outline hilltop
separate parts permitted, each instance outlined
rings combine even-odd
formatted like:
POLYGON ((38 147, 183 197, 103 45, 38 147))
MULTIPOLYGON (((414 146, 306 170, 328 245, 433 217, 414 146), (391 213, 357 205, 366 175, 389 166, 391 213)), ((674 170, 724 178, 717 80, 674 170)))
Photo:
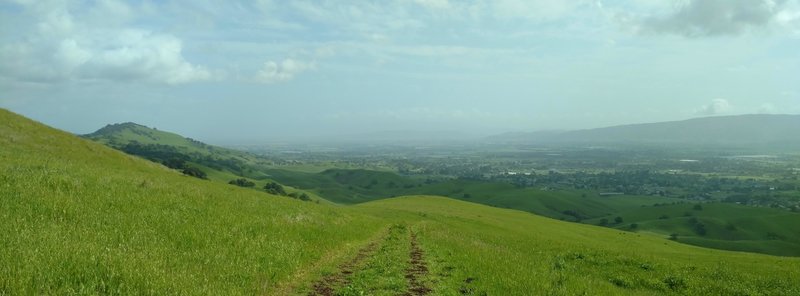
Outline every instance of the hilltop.
POLYGON ((800 115, 779 115, 760 114, 756 115, 721 116, 698 118, 679 121, 624 125, 592 129, 556 132, 515 133, 495 136, 487 139, 494 142, 507 142, 537 144, 572 144, 595 145, 678 145, 692 147, 761 148, 772 147, 800 147, 800 115))
POLYGON ((207 144, 178 134, 160 130, 131 122, 126 123, 110 124, 92 133, 81 136, 113 148, 157 162, 174 169, 183 170, 187 168, 194 168, 200 171, 203 176, 212 180, 226 183, 233 179, 244 178, 254 181, 267 179, 262 168, 271 164, 270 160, 245 152, 207 144))
POLYGON ((164 145, 174 147, 180 149, 182 153, 208 156, 230 157, 234 159, 247 161, 251 160, 254 156, 238 151, 211 145, 174 133, 160 130, 131 122, 126 123, 110 124, 92 133, 84 135, 82 137, 120 149, 132 144, 147 145, 164 145))
POLYGON ((168 142, 174 145, 189 147, 195 146, 204 147, 202 143, 196 142, 173 133, 162 131, 132 122, 125 122, 127 123, 109 124, 89 134, 83 136, 96 141, 107 143, 112 143, 115 145, 123 145, 133 141, 144 143, 161 143, 168 142))
POLYGON ((253 294, 290 295, 371 294, 452 295, 456 294, 521 295, 536 291, 546 294, 690 294, 719 295, 742 294, 788 295, 800 293, 800 259, 713 250, 679 244, 657 236, 563 222, 512 210, 500 209, 439 197, 424 196, 400 197, 346 207, 301 202, 265 193, 187 177, 164 167, 42 125, 0 109, 0 218, 0 261, 0 292, 11 294, 253 294))

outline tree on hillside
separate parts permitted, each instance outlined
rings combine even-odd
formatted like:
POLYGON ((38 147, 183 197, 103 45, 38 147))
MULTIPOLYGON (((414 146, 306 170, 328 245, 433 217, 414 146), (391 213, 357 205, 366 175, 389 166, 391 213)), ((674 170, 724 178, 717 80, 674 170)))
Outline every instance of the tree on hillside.
POLYGON ((207 174, 203 171, 198 168, 194 167, 186 167, 186 168, 182 170, 182 173, 186 175, 202 179, 207 179, 207 174))
POLYGON ((186 168, 186 162, 182 159, 174 157, 165 160, 161 163, 170 168, 175 169, 181 170, 186 168))
POLYGON ((264 187, 264 188, 268 193, 276 195, 286 196, 287 194, 283 186, 275 182, 268 182, 264 187))
POLYGON ((704 224, 702 223, 698 223, 694 225, 694 232, 701 236, 705 236, 707 232, 704 224))
POLYGON ((229 183, 229 184, 238 186, 243 187, 254 187, 255 185, 255 183, 246 179, 242 178, 238 178, 240 179, 231 180, 229 183))
POLYGON ((623 218, 619 216, 617 216, 614 220, 616 224, 621 224, 623 222, 623 218))
POLYGON ((286 195, 292 198, 297 199, 304 201, 311 201, 311 200, 310 196, 306 193, 305 192, 301 193, 295 192, 291 192, 293 193, 289 193, 286 195))
POLYGON ((704 224, 699 220, 695 217, 691 217, 688 221, 689 225, 693 228, 694 232, 699 235, 702 236, 706 235, 707 231, 704 224))

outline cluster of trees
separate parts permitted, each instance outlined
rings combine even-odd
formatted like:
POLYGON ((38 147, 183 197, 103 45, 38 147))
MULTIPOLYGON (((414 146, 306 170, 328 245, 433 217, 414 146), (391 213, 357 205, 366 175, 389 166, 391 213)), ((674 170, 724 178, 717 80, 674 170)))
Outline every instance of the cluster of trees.
POLYGON ((246 179, 242 178, 240 178, 233 180, 229 181, 229 184, 234 185, 241 187, 248 187, 246 188, 254 187, 255 185, 255 183, 246 179))
POLYGON ((244 162, 238 159, 232 158, 224 158, 208 155, 200 157, 196 157, 195 160, 197 162, 205 165, 216 170, 227 170, 234 173, 239 175, 243 175, 245 171, 249 167, 244 162))
POLYGON ((697 219, 696 217, 691 217, 688 221, 689 224, 692 228, 695 233, 701 236, 705 236, 707 232, 704 224, 697 219))
POLYGON ((305 192, 301 193, 294 192, 290 193, 286 196, 296 199, 298 199, 304 201, 311 201, 311 200, 310 196, 306 193, 305 192))
POLYGON ((166 160, 177 160, 186 161, 191 160, 189 156, 182 153, 172 146, 157 144, 142 144, 136 141, 132 141, 117 148, 129 154, 136 155, 157 162, 162 162, 166 160))
POLYGON ((136 141, 132 141, 124 145, 112 145, 112 146, 129 154, 139 156, 155 162, 159 162, 168 167, 179 170, 183 170, 187 168, 187 162, 191 162, 203 165, 216 170, 227 170, 236 174, 241 175, 250 167, 242 161, 231 157, 226 158, 213 155, 203 155, 199 153, 182 151, 173 146, 158 144, 143 144, 136 141))
POLYGON ((311 198, 306 192, 300 193, 295 192, 289 193, 286 192, 283 186, 275 182, 269 182, 262 188, 269 193, 274 195, 285 196, 304 201, 311 201, 311 198))
POLYGON ((573 217, 577 223, 578 222, 579 222, 586 218, 586 216, 576 210, 566 210, 562 212, 562 214, 573 217))
MULTIPOLYGON (((285 189, 281 184, 274 182, 267 182, 263 188, 266 192, 275 195, 284 196, 304 201, 312 201, 311 197, 305 192, 301 193, 293 192, 288 194, 285 189)), ((228 182, 228 184, 235 185, 241 187, 250 188, 255 187, 255 183, 244 178, 238 178, 228 182)))
POLYGON ((203 171, 195 167, 186 167, 186 168, 182 170, 182 173, 186 175, 202 179, 207 179, 207 174, 203 171))
POLYGON ((180 157, 171 157, 160 162, 164 165, 170 168, 175 169, 180 171, 184 174, 190 176, 202 179, 207 179, 207 174, 202 170, 196 167, 191 166, 187 164, 186 160, 180 157))
POLYGON ((186 168, 187 166, 186 162, 184 159, 178 158, 173 157, 162 161, 161 163, 166 166, 173 169, 182 170, 186 168))
POLYGON ((285 190, 283 186, 275 182, 269 182, 262 188, 269 193, 274 195, 287 196, 287 192, 285 190))
MULTIPOLYGON (((608 226, 609 224, 609 220, 605 218, 602 218, 598 223, 598 225, 603 226, 608 226)), ((618 216, 614 218, 614 224, 620 224, 624 222, 623 218, 619 216, 618 216)), ((635 226, 638 227, 638 225, 635 226)))

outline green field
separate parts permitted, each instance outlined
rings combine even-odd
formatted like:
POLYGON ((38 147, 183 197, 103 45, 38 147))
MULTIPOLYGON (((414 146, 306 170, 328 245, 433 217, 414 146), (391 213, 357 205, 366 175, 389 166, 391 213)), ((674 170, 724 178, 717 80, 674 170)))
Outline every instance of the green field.
POLYGON ((790 295, 800 293, 800 259, 705 249, 669 241, 660 236, 564 222, 517 211, 489 207, 441 197, 420 196, 393 198, 346 207, 303 202, 181 175, 175 171, 44 126, 3 110, 0 114, 0 263, 0 294, 310 294, 328 292, 344 295, 394 295, 409 292, 429 292, 433 295, 526 295, 531 293, 561 295, 590 294, 643 294, 790 295))
POLYGON ((422 179, 406 178, 389 172, 332 169, 319 173, 305 173, 282 170, 268 170, 270 177, 283 183, 299 187, 338 203, 352 204, 383 199, 387 197, 407 195, 438 195, 496 207, 520 210, 556 219, 599 225, 602 219, 609 221, 603 225, 627 231, 641 231, 659 235, 666 238, 675 232, 680 237, 679 242, 706 247, 729 250, 744 251, 786 256, 800 256, 800 231, 785 227, 785 225, 800 225, 800 214, 777 209, 718 203, 703 203, 704 211, 691 210, 696 203, 674 198, 626 195, 614 196, 602 196, 586 191, 545 191, 533 188, 521 188, 510 184, 458 179, 436 181, 429 184, 422 179), (706 232, 700 236, 687 221, 694 216, 706 227, 706 232), (614 223, 615 217, 622 217, 622 223, 614 223), (636 224, 636 228, 631 228, 631 224, 636 224))
MULTIPOLYGON (((612 216, 604 217, 611 222, 616 216, 622 217, 624 222, 617 225, 610 225, 619 229, 631 230, 630 224, 638 224, 634 231, 640 231, 658 233, 665 236, 677 233, 678 241, 696 245, 730 250, 756 252, 787 256, 800 256, 800 228, 794 227, 786 227, 786 225, 798 225, 799 214, 768 208, 758 208, 722 203, 703 203, 700 208, 696 209, 694 204, 685 204, 667 205, 656 207, 643 207, 638 209, 619 212, 612 216), (694 225, 699 223, 703 224, 706 233, 702 235, 698 234, 694 225), (696 222, 692 223, 693 218, 696 222)), ((599 219, 586 220, 587 223, 598 223, 599 219)))

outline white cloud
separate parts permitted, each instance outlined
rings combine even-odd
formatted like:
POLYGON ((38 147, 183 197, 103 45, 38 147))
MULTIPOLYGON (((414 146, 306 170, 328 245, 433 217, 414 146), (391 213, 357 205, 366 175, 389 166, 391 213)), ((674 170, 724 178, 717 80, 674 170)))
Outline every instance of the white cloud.
POLYGON ((255 74, 255 81, 263 83, 270 83, 285 82, 293 79, 297 75, 306 71, 315 69, 315 63, 299 61, 290 58, 286 58, 281 62, 269 61, 265 62, 263 67, 255 74))
POLYGON ((114 1, 99 1, 96 7, 87 10, 92 19, 97 19, 105 13, 109 21, 96 20, 92 23, 81 23, 83 15, 73 16, 67 4, 60 1, 46 1, 27 4, 21 6, 27 14, 21 16, 13 22, 15 26, 21 33, 18 38, 12 39, 0 48, 0 75, 15 80, 27 82, 54 83, 65 81, 119 81, 123 82, 138 81, 173 84, 211 79, 211 73, 202 66, 193 65, 185 59, 182 53, 183 43, 179 38, 170 34, 152 32, 148 30, 113 25, 116 21, 110 20, 118 17, 123 20, 131 14, 126 4, 114 1), (34 18, 32 23, 24 19, 29 17, 34 18))
POLYGON ((640 25, 644 32, 649 32, 682 35, 688 37, 694 37, 741 34, 756 28, 766 26, 774 22, 784 22, 787 17, 785 10, 787 0, 688 0, 679 5, 671 14, 649 17, 641 20, 640 25))
POLYGON ((777 14, 775 19, 777 23, 786 29, 795 34, 795 36, 800 36, 800 1, 793 1, 788 3, 786 9, 777 14))
POLYGON ((764 103, 758 108, 757 113, 762 114, 772 114, 776 113, 777 109, 773 104, 768 103, 764 103))
POLYGON ((416 0, 412 1, 424 7, 431 9, 445 9, 450 8, 450 2, 447 0, 416 0))
POLYGON ((713 99, 710 103, 699 108, 694 111, 698 115, 703 115, 707 116, 723 114, 731 110, 732 106, 727 100, 723 99, 713 99))
POLYGON ((545 0, 496 0, 490 2, 496 18, 521 18, 545 20, 558 18, 568 14, 573 11, 577 7, 584 4, 587 1, 567 1, 545 0))

